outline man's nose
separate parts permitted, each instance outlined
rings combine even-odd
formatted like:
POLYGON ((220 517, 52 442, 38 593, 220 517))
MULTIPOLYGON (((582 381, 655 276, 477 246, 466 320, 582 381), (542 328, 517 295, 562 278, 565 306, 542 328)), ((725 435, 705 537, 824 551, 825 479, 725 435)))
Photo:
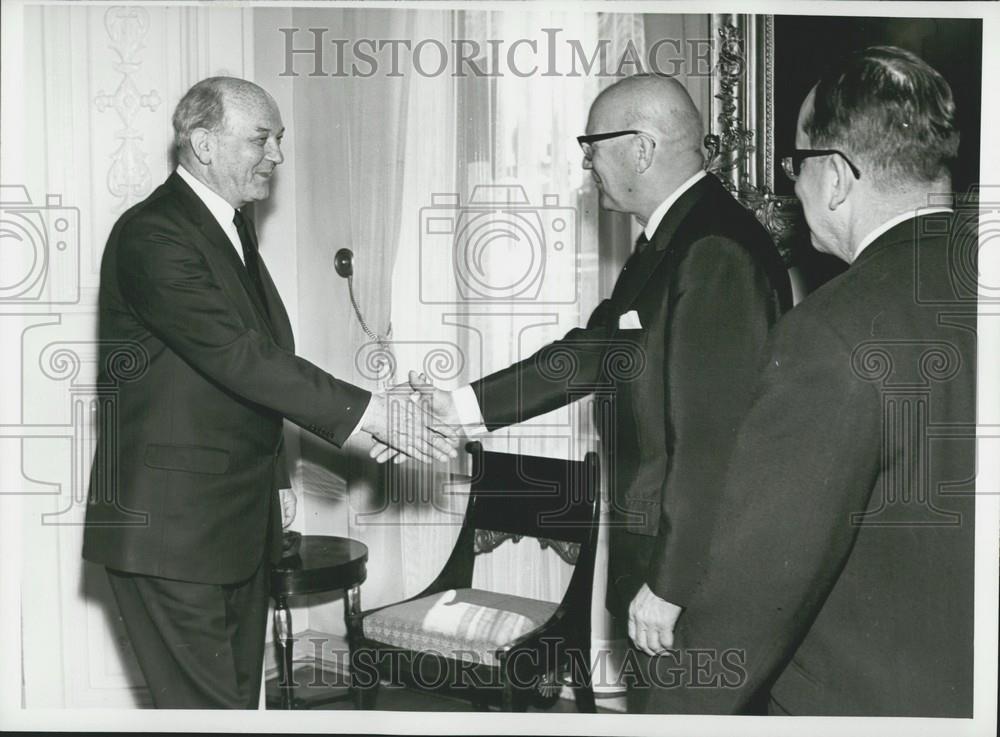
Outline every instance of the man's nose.
POLYGON ((280 144, 276 141, 269 145, 266 154, 266 158, 274 163, 275 167, 284 161, 284 156, 280 148, 280 144))
POLYGON ((584 170, 591 170, 593 167, 591 159, 588 155, 584 154, 581 165, 584 170))

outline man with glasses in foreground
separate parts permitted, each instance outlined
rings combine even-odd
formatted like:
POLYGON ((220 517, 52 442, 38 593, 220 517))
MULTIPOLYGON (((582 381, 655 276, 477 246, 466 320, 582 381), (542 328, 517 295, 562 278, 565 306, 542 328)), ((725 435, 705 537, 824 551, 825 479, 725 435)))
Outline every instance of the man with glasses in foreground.
POLYGON ((648 658, 669 648, 672 625, 706 564, 707 532, 719 511, 717 492, 739 421, 747 409, 769 327, 792 302, 787 271, 765 228, 704 169, 702 119, 684 87, 671 77, 635 75, 606 88, 591 105, 586 134, 579 139, 584 155, 582 166, 593 174, 603 208, 632 214, 644 228, 610 295, 597 306, 586 324, 520 362, 450 393, 437 390, 411 373, 412 388, 433 396, 433 413, 470 427, 482 425, 491 430, 518 423, 574 401, 589 391, 611 398, 612 409, 598 413, 598 427, 612 474, 609 609, 628 621, 628 634, 638 650, 629 652, 638 686, 648 686, 648 658))
POLYGON ((678 622, 672 667, 702 659, 717 667, 703 671, 700 686, 651 691, 648 712, 731 713, 740 711, 757 692, 769 693, 772 714, 971 718, 973 677, 976 282, 976 219, 937 205, 950 199, 949 163, 957 154, 959 139, 951 90, 941 75, 912 53, 893 47, 873 47, 858 53, 820 79, 800 107, 795 154, 783 161, 802 203, 815 248, 849 262, 849 270, 817 290, 779 322, 752 409, 741 427, 721 498, 722 516, 713 536, 706 575, 678 622), (702 654, 731 653, 742 665, 738 679, 702 654))

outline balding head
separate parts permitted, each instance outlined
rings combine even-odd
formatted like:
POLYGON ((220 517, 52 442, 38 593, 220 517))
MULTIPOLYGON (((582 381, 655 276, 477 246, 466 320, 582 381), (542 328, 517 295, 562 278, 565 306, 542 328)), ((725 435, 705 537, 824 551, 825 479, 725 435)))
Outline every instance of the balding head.
POLYGON ((626 78, 605 89, 595 100, 591 108, 591 117, 598 116, 601 120, 621 128, 644 130, 656 134, 658 139, 668 142, 674 146, 700 152, 703 136, 703 128, 701 116, 685 87, 674 78, 651 74, 639 74, 626 78))
POLYGON ((204 79, 192 86, 180 100, 174 112, 172 120, 175 136, 175 144, 180 156, 184 153, 193 130, 200 128, 215 132, 223 129, 227 122, 227 115, 231 115, 235 110, 246 110, 269 102, 273 104, 273 100, 267 92, 257 85, 246 80, 232 77, 217 76, 204 79))
POLYGON ((589 149, 590 155, 584 158, 584 168, 591 169, 602 195, 601 203, 604 208, 632 213, 643 222, 679 186, 704 166, 702 150, 703 128, 701 116, 683 85, 673 78, 650 74, 639 74, 621 80, 601 92, 592 105, 588 119, 587 133, 592 135, 620 131, 636 131, 636 133, 597 141, 589 149))

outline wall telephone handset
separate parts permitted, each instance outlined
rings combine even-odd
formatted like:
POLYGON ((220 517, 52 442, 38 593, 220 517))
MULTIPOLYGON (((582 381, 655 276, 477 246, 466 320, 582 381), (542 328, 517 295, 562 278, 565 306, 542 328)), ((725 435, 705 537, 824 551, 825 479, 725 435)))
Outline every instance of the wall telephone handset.
POLYGON ((362 314, 353 290, 353 252, 347 248, 341 248, 336 253, 334 259, 334 266, 338 275, 347 280, 350 300, 360 325, 365 334, 372 340, 381 344, 386 341, 369 328, 362 314))

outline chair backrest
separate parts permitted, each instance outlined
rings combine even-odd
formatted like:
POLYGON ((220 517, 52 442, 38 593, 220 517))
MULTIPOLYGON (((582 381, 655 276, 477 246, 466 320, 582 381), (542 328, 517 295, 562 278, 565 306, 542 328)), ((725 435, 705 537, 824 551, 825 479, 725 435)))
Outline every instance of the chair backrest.
POLYGON ((472 473, 469 498, 462 527, 451 554, 439 574, 415 599, 452 589, 469 588, 472 582, 475 556, 482 540, 480 533, 488 531, 488 542, 480 552, 492 550, 509 537, 537 537, 542 547, 551 546, 563 559, 574 565, 574 572, 562 603, 580 611, 579 624, 582 629, 589 627, 589 599, 597 546, 600 503, 598 458, 596 453, 587 453, 583 462, 485 451, 479 442, 466 443, 466 449, 472 456, 472 473))
POLYGON ((472 458, 472 473, 469 502, 464 525, 480 529, 582 544, 596 539, 599 504, 599 467, 596 453, 587 453, 582 462, 533 456, 485 451, 479 442, 470 442, 466 447, 472 458))

